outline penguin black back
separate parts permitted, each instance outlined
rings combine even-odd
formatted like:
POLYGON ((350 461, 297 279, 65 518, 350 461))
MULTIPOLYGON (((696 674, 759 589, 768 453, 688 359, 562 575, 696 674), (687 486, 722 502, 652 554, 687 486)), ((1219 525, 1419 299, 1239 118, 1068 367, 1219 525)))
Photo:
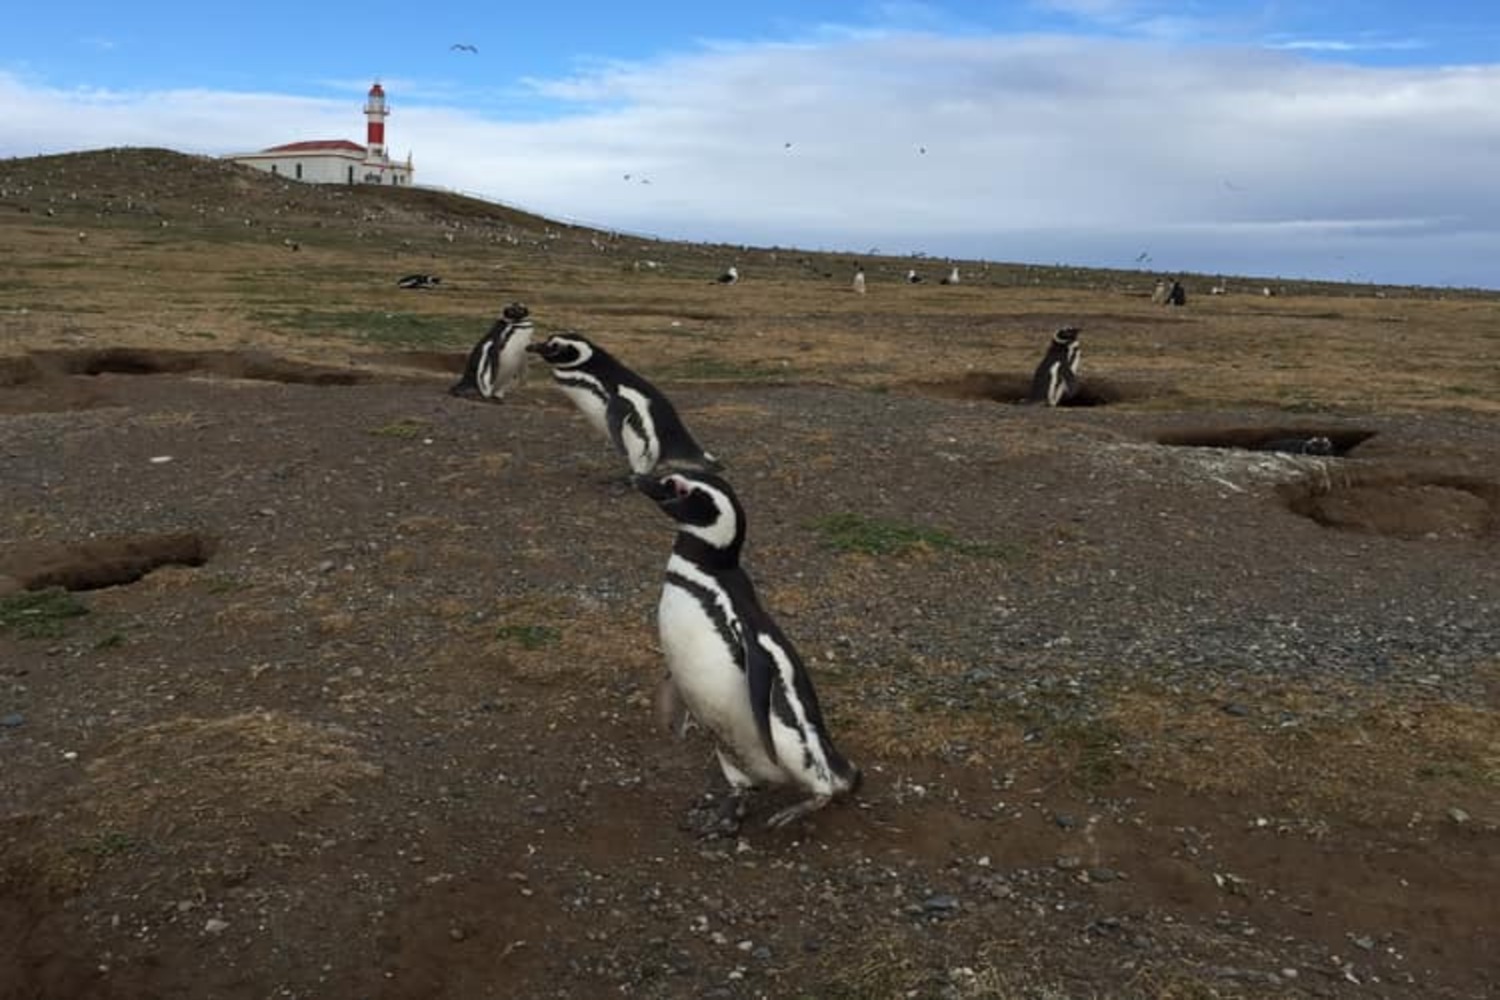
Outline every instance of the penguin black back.
POLYGON ((723 466, 694 439, 670 400, 650 382, 581 333, 569 332, 551 336, 544 342, 527 349, 540 355, 552 368, 555 381, 626 458, 634 474, 645 475, 659 467, 713 471, 723 466))

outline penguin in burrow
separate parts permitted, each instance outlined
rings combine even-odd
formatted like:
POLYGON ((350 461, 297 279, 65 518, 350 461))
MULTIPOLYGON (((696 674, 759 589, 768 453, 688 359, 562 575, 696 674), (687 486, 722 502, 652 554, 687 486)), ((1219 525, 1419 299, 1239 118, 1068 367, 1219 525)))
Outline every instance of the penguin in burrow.
POLYGON ((766 826, 781 827, 859 789, 861 771, 837 750, 829 733, 810 676, 795 647, 764 608, 740 560, 747 527, 744 509, 727 482, 711 473, 681 473, 635 477, 636 487, 676 522, 677 534, 667 567, 657 614, 661 645, 669 671, 657 704, 670 716, 687 716, 716 737, 718 764, 731 789, 720 817, 720 832, 737 831, 752 790, 767 786, 795 786, 809 797, 772 815, 766 826))
POLYGON ((633 475, 647 475, 660 468, 715 471, 724 465, 696 441, 669 400, 659 389, 580 333, 564 331, 526 349, 539 355, 550 366, 555 383, 626 460, 633 475))
POLYGON ((523 383, 527 364, 527 350, 531 343, 534 327, 529 317, 529 310, 523 303, 513 302, 504 308, 501 315, 475 345, 468 356, 463 376, 447 391, 455 396, 501 402, 509 390, 523 383))
POLYGON ((1079 343, 1080 328, 1075 327, 1063 327, 1054 334, 1046 354, 1034 374, 1028 402, 1039 403, 1054 407, 1062 404, 1076 395, 1079 387, 1081 357, 1081 347, 1079 343))

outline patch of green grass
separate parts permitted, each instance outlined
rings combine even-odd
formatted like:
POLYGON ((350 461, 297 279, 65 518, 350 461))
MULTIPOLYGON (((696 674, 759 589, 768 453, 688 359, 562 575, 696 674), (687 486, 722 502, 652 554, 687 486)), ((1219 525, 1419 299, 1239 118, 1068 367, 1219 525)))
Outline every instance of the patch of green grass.
POLYGON ((534 624, 506 624, 497 628, 495 637, 503 641, 514 642, 529 650, 535 650, 560 643, 562 636, 561 630, 555 626, 534 624))
POLYGON ((944 529, 913 526, 869 517, 850 512, 829 515, 812 522, 811 527, 821 535, 826 546, 836 551, 874 555, 893 555, 921 546, 980 557, 1005 558, 1015 554, 1005 546, 959 539, 944 529))
POLYGON ((66 620, 88 613, 88 607, 61 586, 42 590, 26 591, 0 598, 0 631, 9 632, 22 639, 59 637, 64 633, 66 620))
POLYGON ((369 433, 377 436, 408 440, 422 436, 430 431, 430 424, 426 421, 415 418, 402 418, 389 424, 369 430, 369 433))
POLYGON ((253 320, 282 331, 313 336, 344 336, 368 343, 388 346, 421 347, 468 346, 483 330, 472 316, 437 316, 375 310, 351 311, 324 311, 304 308, 293 310, 262 310, 252 314, 253 320))
POLYGON ((217 574, 207 578, 206 587, 210 594, 222 594, 235 593, 249 589, 250 585, 247 581, 235 576, 226 574, 217 574))
POLYGON ((111 632, 99 638, 93 645, 94 650, 104 650, 116 648, 125 644, 125 637, 123 633, 119 632, 111 632))
POLYGON ((139 846, 137 841, 129 835, 119 831, 101 831, 88 838, 79 848, 82 852, 102 858, 125 854, 134 850, 139 846))

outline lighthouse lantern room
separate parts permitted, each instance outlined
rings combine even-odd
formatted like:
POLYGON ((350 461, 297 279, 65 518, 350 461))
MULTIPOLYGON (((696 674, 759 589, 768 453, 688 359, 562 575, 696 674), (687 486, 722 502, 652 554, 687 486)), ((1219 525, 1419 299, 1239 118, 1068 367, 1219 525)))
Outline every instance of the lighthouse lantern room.
POLYGON ((231 154, 223 158, 277 175, 309 183, 340 184, 364 183, 403 186, 411 185, 414 171, 410 155, 403 162, 390 160, 385 141, 385 120, 390 113, 383 88, 377 80, 370 88, 364 109, 366 120, 366 144, 362 146, 350 140, 304 140, 271 147, 258 152, 231 154))

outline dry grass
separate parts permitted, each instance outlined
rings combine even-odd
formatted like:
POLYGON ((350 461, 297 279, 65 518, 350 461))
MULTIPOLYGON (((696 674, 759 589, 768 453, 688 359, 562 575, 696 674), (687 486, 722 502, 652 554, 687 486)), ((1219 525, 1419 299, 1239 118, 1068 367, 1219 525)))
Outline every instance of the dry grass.
POLYGON ((275 711, 210 719, 185 717, 133 730, 106 745, 86 768, 87 778, 79 794, 82 808, 96 818, 99 827, 131 836, 146 836, 166 824, 202 837, 270 815, 297 815, 321 803, 346 799, 359 782, 380 776, 379 768, 362 760, 347 731, 297 719, 275 711))
POLYGON ((1383 694, 1374 698, 1282 684, 1278 691, 1258 693, 1251 714, 1242 716, 1224 711, 1233 695, 1193 702, 1171 692, 1147 690, 1123 691, 1114 696, 1101 718, 1120 735, 1128 765, 1140 780, 1178 785, 1192 792, 1226 797, 1254 796, 1272 800, 1293 811, 1335 813, 1369 821, 1441 821, 1449 807, 1465 803, 1470 812, 1500 810, 1500 711, 1488 706, 1471 706, 1383 694))
POLYGON ((1494 353, 1500 298, 1397 289, 1377 298, 1372 288, 1292 283, 1283 297, 1207 296, 1189 276, 1190 306, 1168 310, 1148 302, 1153 273, 964 263, 965 285, 900 284, 909 259, 864 257, 871 293, 848 293, 853 255, 734 249, 608 237, 433 192, 359 191, 378 223, 357 223, 331 192, 257 175, 232 177, 242 189, 232 220, 201 211, 201 201, 223 195, 222 170, 175 191, 162 189, 150 155, 112 160, 98 184, 69 199, 88 163, 72 160, 72 179, 49 187, 49 162, 11 161, 0 173, 25 171, 35 190, 33 211, 0 213, 0 230, 15 277, 8 352, 64 346, 227 348, 250 345, 291 357, 338 365, 372 343, 462 351, 483 332, 499 303, 516 297, 531 304, 541 332, 575 326, 598 337, 620 356, 665 380, 820 381, 871 387, 984 373, 1028 376, 1055 326, 1082 325, 1086 375, 1175 392, 1174 405, 1216 406, 1252 402, 1297 410, 1365 406, 1374 398, 1388 409, 1456 408, 1500 413, 1500 368, 1473 363, 1494 353), (136 188, 151 192, 156 213, 101 212, 111 194, 136 188), (411 269, 442 273, 445 286, 436 294, 397 290, 394 277, 411 269), (732 255, 746 279, 731 289, 708 282, 732 255), (442 237, 461 220, 462 238, 449 245, 442 237), (658 260, 660 270, 634 270, 639 260, 658 260), (281 240, 300 239, 302 252, 289 254, 281 240))

